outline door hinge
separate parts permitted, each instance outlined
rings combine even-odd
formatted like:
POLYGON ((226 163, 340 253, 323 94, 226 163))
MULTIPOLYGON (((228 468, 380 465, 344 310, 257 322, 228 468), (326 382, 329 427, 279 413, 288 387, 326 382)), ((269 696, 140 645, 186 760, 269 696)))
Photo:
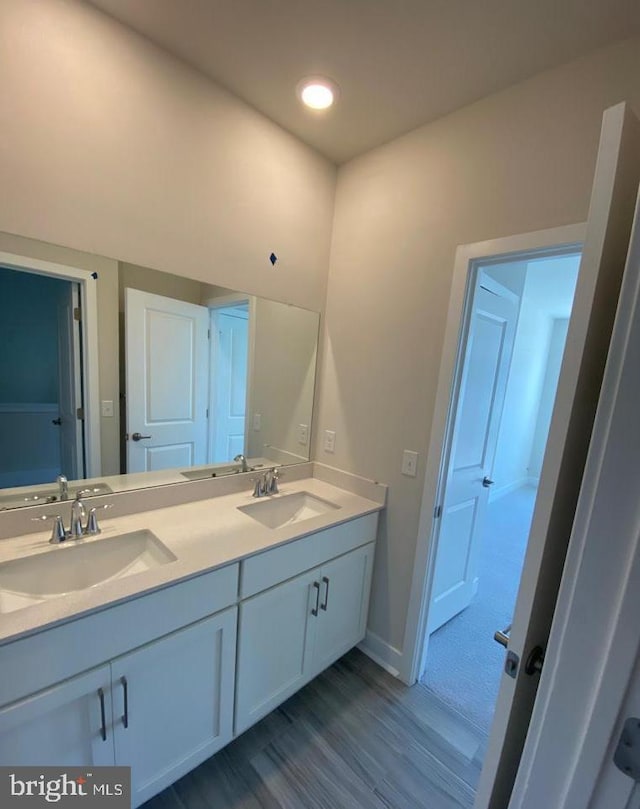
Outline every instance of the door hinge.
POLYGON ((83 407, 79 407, 76 411, 76 416, 78 420, 84 420, 85 416, 83 407))
POLYGON ((439 519, 442 515, 442 507, 443 506, 439 505, 435 507, 434 512, 434 519, 439 519))
POLYGON ((626 775, 632 778, 635 782, 640 782, 640 718, 636 717, 631 717, 626 720, 621 733, 620 738, 613 757, 614 764, 626 775))
POLYGON ((73 317, 75 321, 81 322, 82 318, 82 314, 79 305, 78 307, 74 307, 73 312, 73 317))
POLYGON ((211 338, 211 330, 209 327, 207 330, 207 339, 210 340, 211 338))
POLYGON ((209 416, 209 408, 207 408, 206 411, 206 417, 208 420, 209 416))

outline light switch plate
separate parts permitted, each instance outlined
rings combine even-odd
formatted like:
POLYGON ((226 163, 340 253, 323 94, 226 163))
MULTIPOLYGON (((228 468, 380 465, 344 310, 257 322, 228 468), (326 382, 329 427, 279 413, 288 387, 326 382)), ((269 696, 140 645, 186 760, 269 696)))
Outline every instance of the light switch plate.
POLYGON ((304 446, 308 445, 308 425, 304 424, 299 424, 297 430, 297 437, 298 443, 304 446))
POLYGON ((253 430, 256 431, 260 431, 261 429, 261 414, 256 412, 253 416, 253 430))
POLYGON ((415 477, 417 473, 418 453, 413 451, 405 450, 404 449, 403 454, 401 472, 405 475, 415 477))
POLYGON ((335 452, 335 443, 336 435, 335 431, 329 430, 324 430, 324 450, 329 453, 335 452))
POLYGON ((101 405, 101 411, 102 417, 109 418, 114 416, 114 404, 112 400, 102 400, 101 405))

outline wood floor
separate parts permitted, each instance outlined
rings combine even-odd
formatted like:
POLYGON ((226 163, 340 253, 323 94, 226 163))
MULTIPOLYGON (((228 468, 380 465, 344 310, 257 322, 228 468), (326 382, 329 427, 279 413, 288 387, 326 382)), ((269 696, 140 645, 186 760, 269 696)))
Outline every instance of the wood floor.
POLYGON ((421 809, 455 809, 471 807, 487 740, 481 731, 443 703, 421 683, 410 689, 378 667, 358 650, 352 651, 250 730, 146 804, 144 809, 421 809))

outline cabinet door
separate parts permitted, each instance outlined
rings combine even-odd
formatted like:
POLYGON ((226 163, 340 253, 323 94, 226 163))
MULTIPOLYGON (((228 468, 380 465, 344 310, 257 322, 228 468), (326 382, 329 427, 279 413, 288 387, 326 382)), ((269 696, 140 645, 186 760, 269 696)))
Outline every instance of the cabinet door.
POLYGON ((365 635, 372 566, 374 544, 369 544, 334 560, 321 568, 321 589, 320 610, 316 633, 312 667, 314 675, 325 669, 362 639, 365 635))
POLYGON ((133 806, 137 806, 203 761, 227 743, 232 737, 236 626, 237 609, 233 607, 139 649, 112 662, 113 714, 116 764, 131 766, 133 806))
POLYGON ((110 668, 105 665, 9 705, 0 710, 0 761, 3 766, 18 765, 47 766, 83 766, 114 765, 114 747, 111 719, 110 668))
POLYGON ((278 585, 240 604, 235 727, 237 735, 256 722, 298 689, 309 679, 310 657, 318 616, 313 614, 319 601, 319 568, 278 585))

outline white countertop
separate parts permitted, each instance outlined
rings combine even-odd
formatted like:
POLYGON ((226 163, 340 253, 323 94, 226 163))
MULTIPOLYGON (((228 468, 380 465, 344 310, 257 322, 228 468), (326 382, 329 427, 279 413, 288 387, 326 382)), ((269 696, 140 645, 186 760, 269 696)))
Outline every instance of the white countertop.
POLYGON ((250 490, 110 519, 108 510, 101 517, 102 532, 99 536, 67 541, 59 545, 49 545, 50 527, 45 531, 0 540, 0 564, 18 558, 40 553, 69 553, 72 565, 74 545, 108 541, 111 537, 147 528, 176 556, 176 560, 124 578, 113 579, 83 590, 64 594, 13 612, 0 614, 0 645, 53 625, 70 620, 251 556, 306 535, 382 509, 382 504, 315 478, 305 478, 280 485, 280 495, 271 495, 271 500, 304 490, 339 507, 309 519, 274 529, 267 528, 237 508, 257 502, 250 490))

